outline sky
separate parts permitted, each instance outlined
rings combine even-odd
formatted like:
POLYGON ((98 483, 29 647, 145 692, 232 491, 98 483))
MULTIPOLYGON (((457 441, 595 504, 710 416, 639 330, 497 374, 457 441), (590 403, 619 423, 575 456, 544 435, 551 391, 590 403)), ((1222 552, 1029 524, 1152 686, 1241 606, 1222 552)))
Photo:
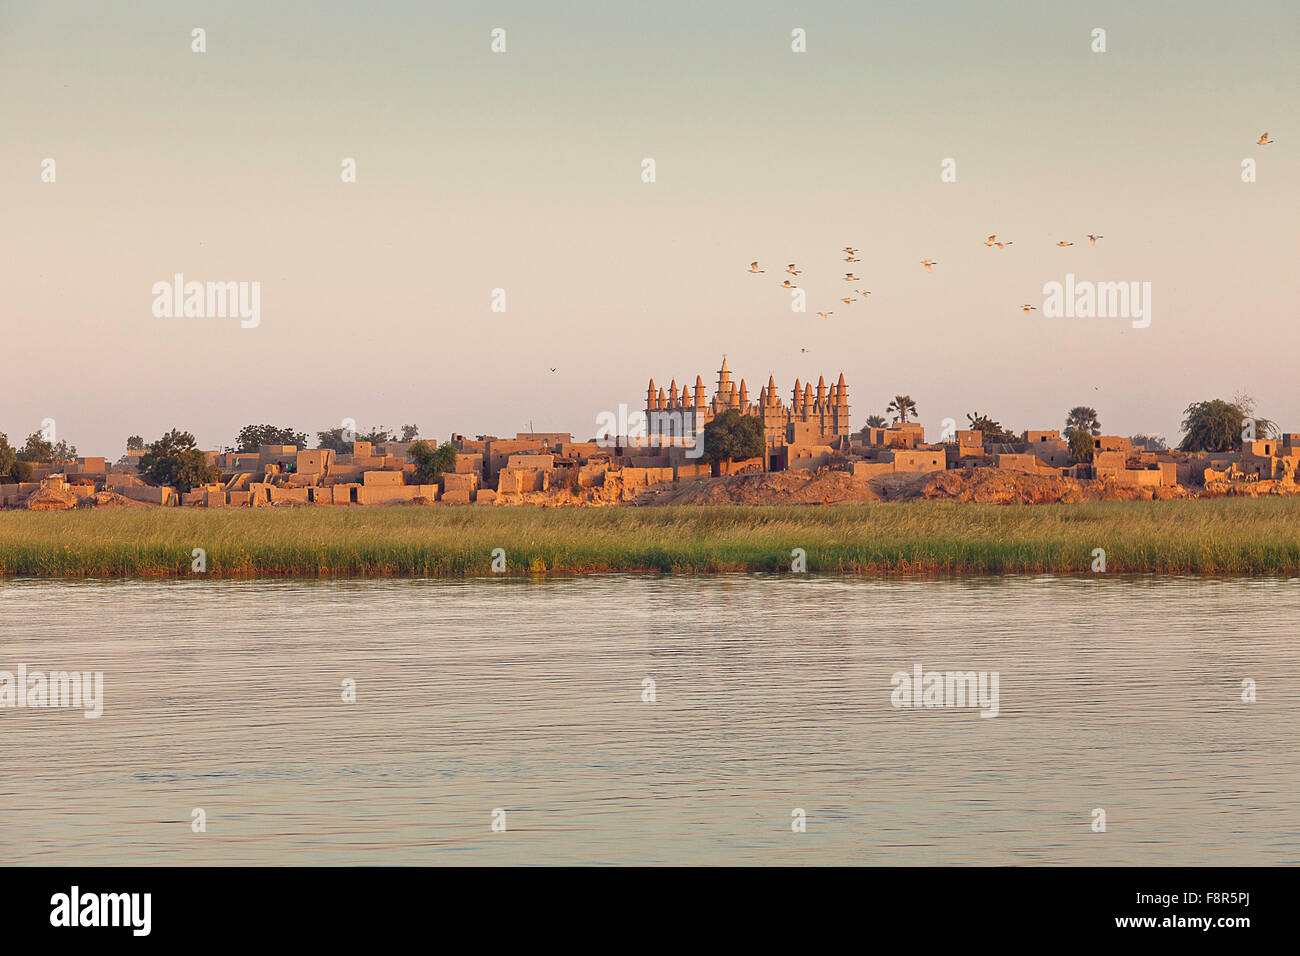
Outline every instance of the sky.
POLYGON ((1047 3, 499 2, 0 2, 0 429, 17 442, 49 419, 82 454, 119 456, 129 435, 188 429, 206 449, 232 445, 242 424, 269 423, 314 433, 351 418, 364 427, 416 423, 425 437, 561 430, 590 438, 600 412, 643 408, 647 380, 714 383, 722 354, 754 398, 771 373, 787 402, 793 381, 846 376, 855 428, 901 392, 912 395, 928 432, 977 410, 1015 429, 1061 428, 1070 406, 1095 406, 1105 434, 1159 433, 1176 442, 1186 404, 1246 391, 1264 415, 1300 432, 1298 213, 1300 209, 1300 6, 1291 1, 1047 3), (1075 280, 1151 283, 1151 322, 1043 315, 1045 283, 1075 280), (155 316, 155 282, 260 282, 260 319, 155 316), (779 286, 787 262, 800 266, 806 313, 779 286), (983 244, 990 232, 1014 243, 1001 251, 983 244), (206 53, 192 52, 193 29, 205 30, 206 53), (493 29, 505 30, 506 52, 491 51, 493 29), (342 181, 343 159, 356 160, 356 182, 342 181), (1256 160, 1256 182, 1242 182, 1244 159, 1256 160), (1094 52, 1093 29, 1106 30, 1106 52, 1094 52), (805 31, 806 52, 792 51, 793 30, 805 31), (956 181, 942 181, 944 160, 955 161, 956 181), (654 159, 654 182, 643 182, 643 159, 654 159))

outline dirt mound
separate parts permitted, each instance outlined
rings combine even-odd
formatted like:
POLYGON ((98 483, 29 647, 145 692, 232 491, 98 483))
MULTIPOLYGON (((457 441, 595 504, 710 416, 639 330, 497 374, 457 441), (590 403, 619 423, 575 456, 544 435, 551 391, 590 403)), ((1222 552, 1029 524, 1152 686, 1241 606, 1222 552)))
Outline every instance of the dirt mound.
POLYGON ((649 489, 637 499, 637 504, 660 505, 773 504, 826 504, 877 501, 882 497, 873 488, 873 480, 854 477, 851 473, 842 471, 825 472, 790 471, 773 473, 741 474, 649 489))
POLYGON ((112 491, 105 490, 90 495, 80 501, 78 506, 84 508, 121 507, 151 507, 147 503, 131 499, 112 491))
POLYGON ((1113 500, 1147 500, 1186 497, 1187 493, 1180 488, 1127 486, 1101 480, 1083 480, 1051 475, 1040 475, 984 468, 939 472, 926 476, 928 480, 919 488, 915 497, 926 500, 946 500, 1001 504, 1034 504, 1113 500))
POLYGON ((986 468, 936 472, 891 474, 859 479, 844 471, 808 472, 804 471, 732 476, 649 489, 637 498, 637 504, 711 505, 722 504, 831 504, 851 502, 935 500, 1003 504, 1035 504, 1109 500, 1148 500, 1189 496, 1182 488, 1122 486, 1110 481, 1091 481, 986 468))
POLYGON ((57 489, 50 487, 42 487, 32 492, 26 500, 25 507, 30 510, 43 511, 69 510, 77 507, 79 500, 74 492, 66 489, 57 489))

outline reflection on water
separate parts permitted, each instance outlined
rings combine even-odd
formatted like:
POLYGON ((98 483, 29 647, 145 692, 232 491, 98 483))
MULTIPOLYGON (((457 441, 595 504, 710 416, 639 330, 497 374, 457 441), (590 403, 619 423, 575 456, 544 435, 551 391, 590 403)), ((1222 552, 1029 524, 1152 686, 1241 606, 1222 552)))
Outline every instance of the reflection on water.
POLYGON ((544 581, 178 582, 0 582, 0 668, 103 670, 104 717, 88 721, 79 710, 0 709, 0 861, 75 864, 389 863, 1294 864, 1300 861, 1300 761, 1294 737, 1300 710, 1300 582, 1277 580, 1000 579, 947 581, 731 576, 702 578, 612 577, 544 581), (904 710, 890 706, 891 675, 920 663, 928 669, 999 671, 1000 715, 991 720, 961 709, 904 710), (1107 833, 1091 832, 1092 809, 1106 809, 1107 833), (1241 701, 1243 678, 1257 681, 1258 702, 1241 701), (792 809, 807 811, 807 832, 791 832, 792 809), (192 809, 206 811, 207 833, 191 832, 192 809), (491 832, 493 809, 506 809, 507 832, 491 832), (344 680, 356 680, 357 702, 342 701, 344 680), (654 679, 656 702, 642 702, 644 678, 654 679))

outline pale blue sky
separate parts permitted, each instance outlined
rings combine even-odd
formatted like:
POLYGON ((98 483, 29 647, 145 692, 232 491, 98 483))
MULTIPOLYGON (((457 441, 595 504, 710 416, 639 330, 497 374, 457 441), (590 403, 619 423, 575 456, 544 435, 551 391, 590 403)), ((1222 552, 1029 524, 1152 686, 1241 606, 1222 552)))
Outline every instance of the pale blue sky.
POLYGON ((773 372, 786 398, 793 379, 846 373, 856 425, 899 392, 911 393, 928 428, 978 409, 1016 428, 1058 428, 1071 404, 1094 404, 1106 432, 1175 432, 1187 402, 1249 390, 1267 415, 1299 431, 1296 237, 1300 7, 1293 3, 926 3, 890 7, 854 3, 173 3, 0 3, 0 258, 3 262, 0 429, 19 439, 50 416, 84 454, 118 454, 127 435, 188 427, 206 448, 231 443, 240 424, 269 421, 315 432, 350 416, 363 424, 417 422, 428 436, 540 429, 592 434, 598 411, 642 403, 646 378, 713 381, 721 351, 756 392, 773 372), (1118 320, 1050 320, 1018 310, 1069 271, 1082 280, 1152 282, 1154 322, 1143 331, 1118 320), (192 279, 262 282, 262 325, 242 330, 236 320, 154 319, 150 286, 178 272, 192 279), (868 301, 842 307, 842 246, 857 245, 868 301), (805 268, 810 312, 792 314, 779 271, 790 260, 805 268), (342 157, 358 159, 358 183, 340 183, 342 157), (489 52, 491 28, 507 29, 508 53, 489 52), (190 53, 191 28, 206 28, 208 53, 190 53), (1239 181, 1244 157, 1258 159, 1258 183, 1239 181), (641 158, 657 160, 658 182, 640 182, 641 158), (981 244, 992 231, 1016 243, 1000 253, 981 244), (807 30, 808 53, 790 52, 792 28, 807 30), (1092 28, 1107 29, 1108 52, 1090 52, 1092 28), (495 287, 507 289, 508 312, 488 311, 495 287), (944 157, 957 160, 957 183, 939 182, 944 157), (56 158, 58 182, 39 181, 43 158, 56 158), (744 271, 755 257, 770 271, 758 278, 744 271), (1266 129, 1278 143, 1253 145, 1266 129))

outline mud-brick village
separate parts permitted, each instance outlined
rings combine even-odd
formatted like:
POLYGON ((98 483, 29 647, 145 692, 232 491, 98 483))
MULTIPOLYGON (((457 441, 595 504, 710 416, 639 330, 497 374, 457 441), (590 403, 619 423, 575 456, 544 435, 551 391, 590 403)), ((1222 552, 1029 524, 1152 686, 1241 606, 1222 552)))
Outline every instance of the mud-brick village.
POLYGON ((1189 405, 1188 435, 1177 449, 1154 437, 1102 434, 1093 408, 1070 409, 1065 428, 1011 432, 984 416, 967 413, 968 429, 951 428, 929 441, 909 396, 898 396, 855 428, 848 384, 841 372, 831 384, 795 381, 787 393, 769 376, 754 396, 745 378, 735 380, 724 356, 710 389, 701 376, 657 386, 651 377, 636 428, 580 439, 567 432, 524 432, 508 437, 454 434, 442 441, 398 441, 386 432, 366 440, 332 440, 327 448, 265 443, 233 450, 184 449, 198 465, 174 484, 152 480, 169 449, 139 441, 121 457, 68 457, 42 452, 35 434, 24 451, 0 443, 0 507, 57 510, 85 507, 234 507, 533 504, 563 506, 674 503, 807 503, 936 498, 1003 503, 1297 493, 1300 433, 1283 431, 1246 405, 1217 400, 1189 405))

